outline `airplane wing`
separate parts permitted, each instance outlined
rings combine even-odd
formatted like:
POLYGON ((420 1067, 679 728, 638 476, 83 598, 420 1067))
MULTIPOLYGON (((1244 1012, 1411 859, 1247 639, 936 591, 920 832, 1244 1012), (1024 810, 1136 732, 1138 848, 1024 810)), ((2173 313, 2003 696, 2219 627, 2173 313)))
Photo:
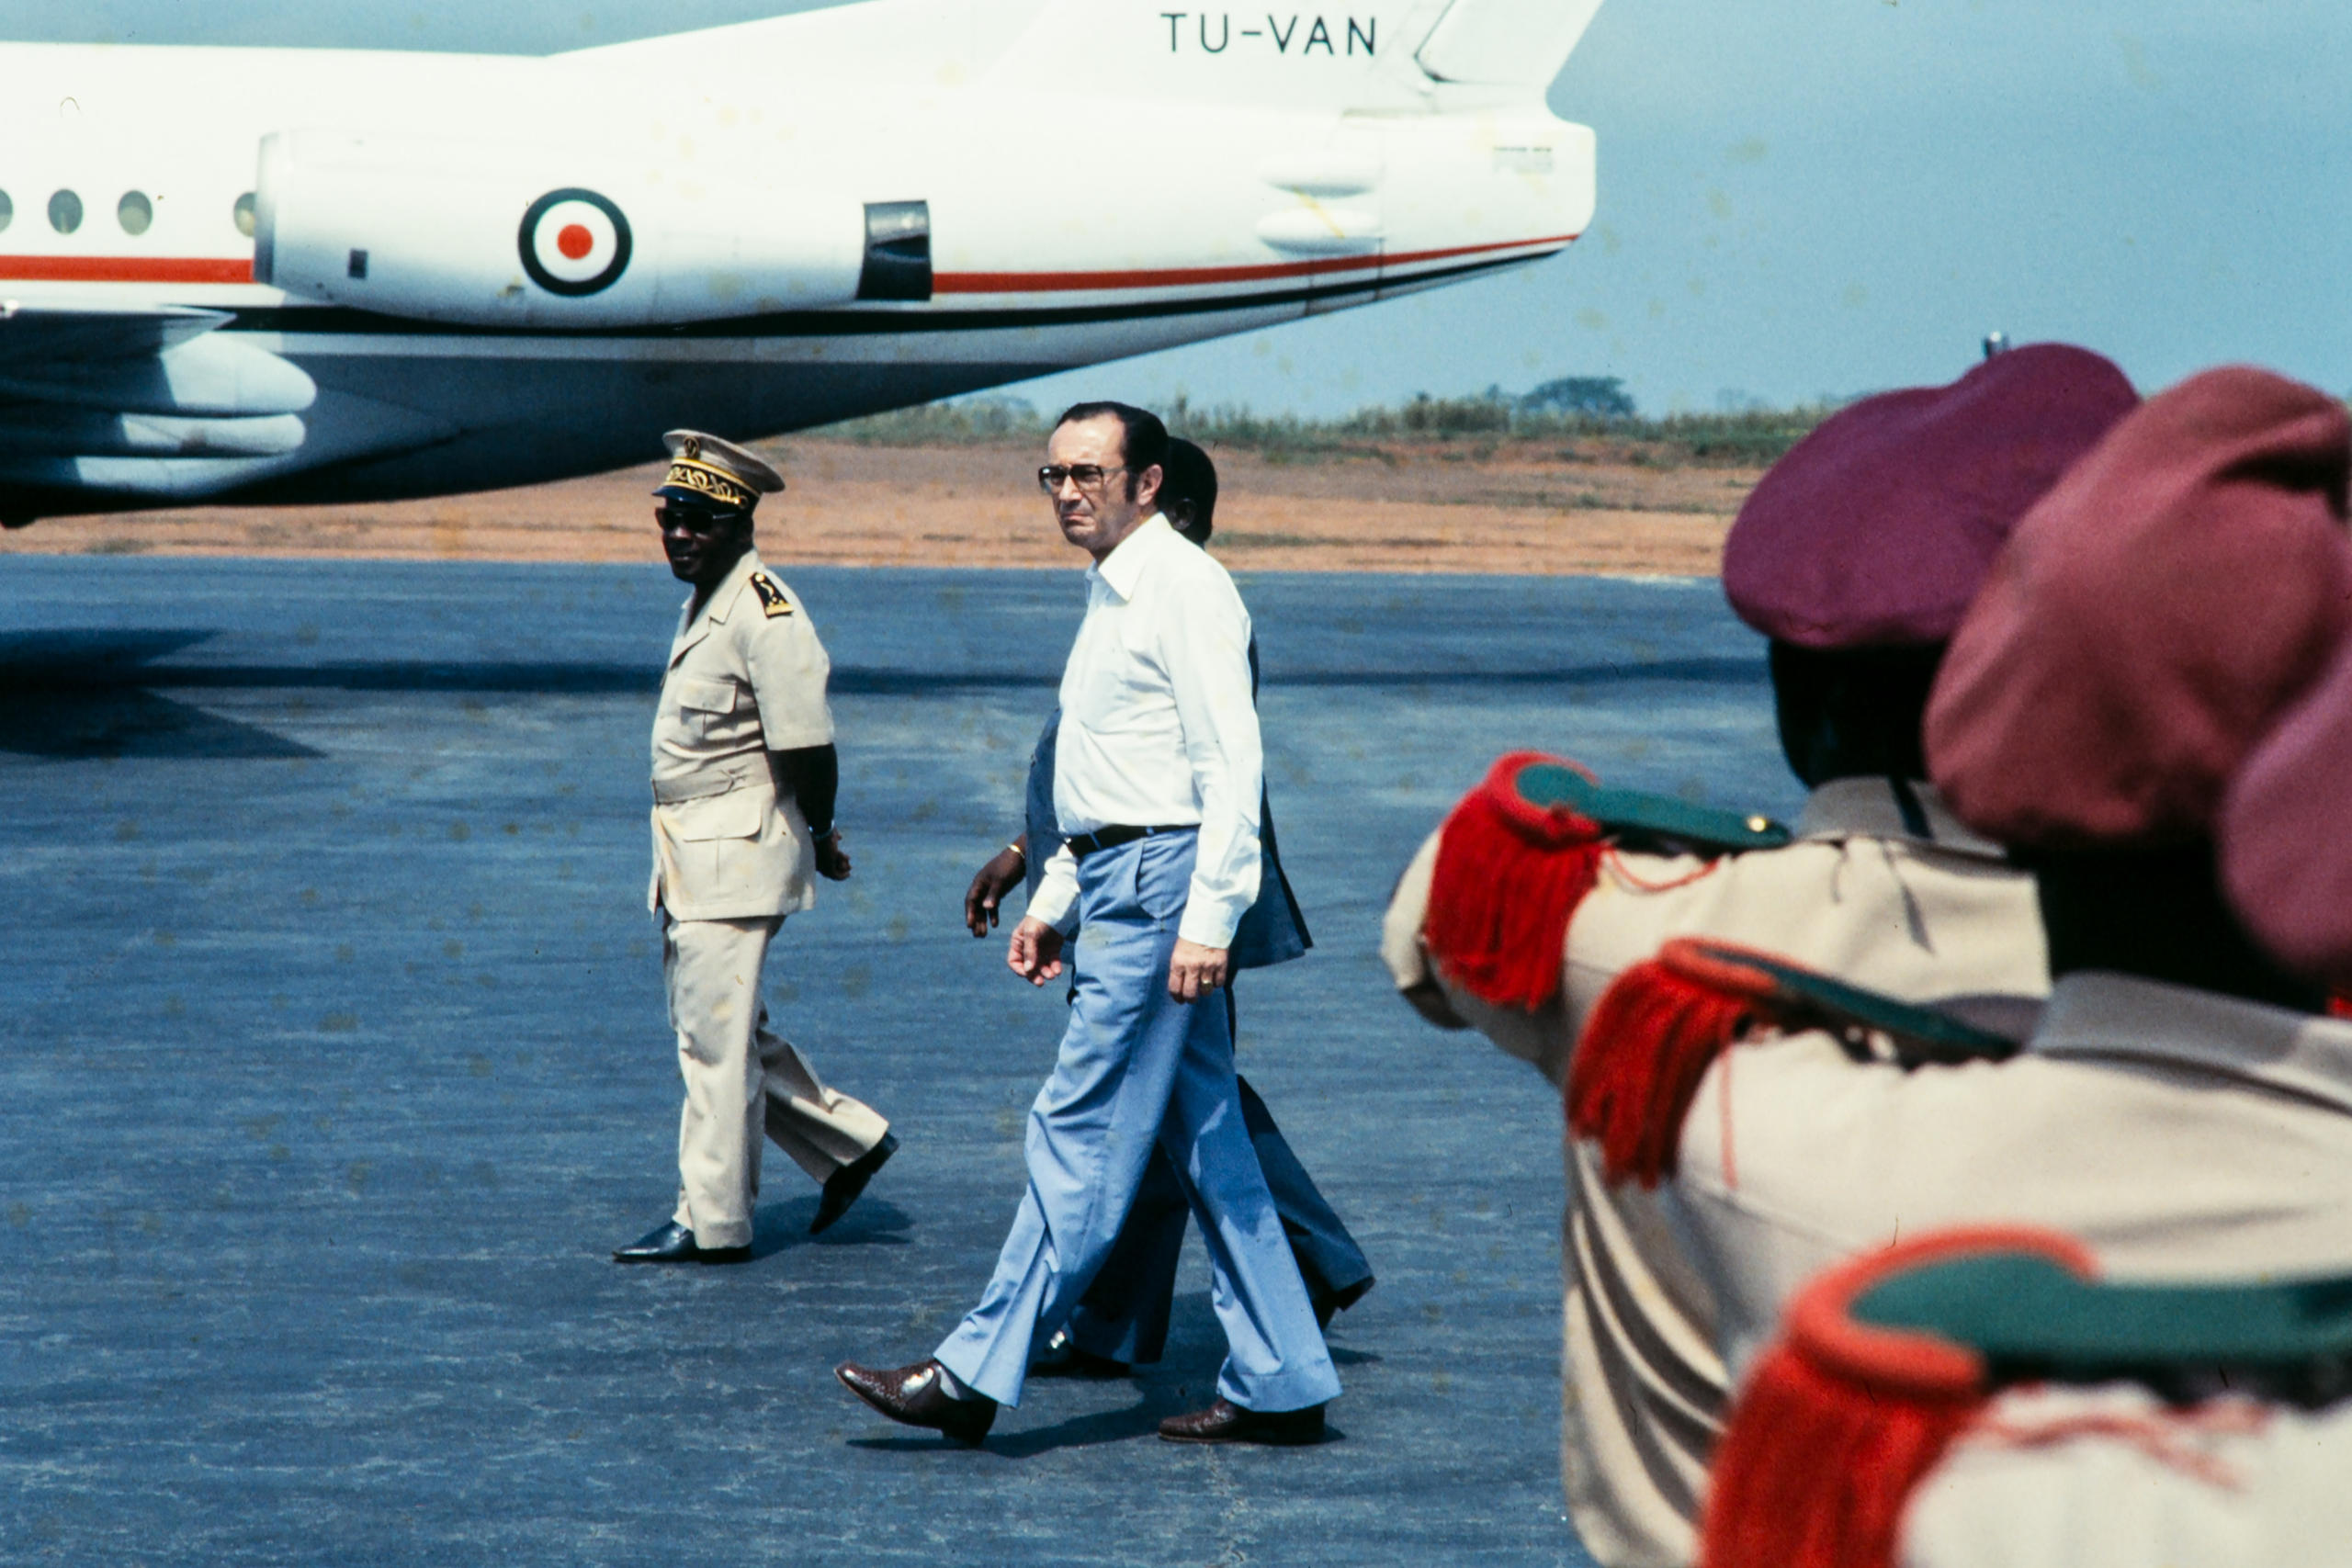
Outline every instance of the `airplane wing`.
POLYGON ((110 309, 29 309, 11 300, 0 302, 0 367, 73 359, 104 360, 153 356, 191 340, 229 321, 228 313, 189 307, 160 307, 140 310, 110 309))
POLYGON ((315 451, 304 416, 320 393, 303 369, 243 336, 217 331, 233 319, 226 312, 187 306, 29 306, 0 300, 0 525, 18 527, 39 514, 77 510, 100 498, 111 505, 195 501, 290 469, 447 438, 446 426, 414 418, 373 420, 373 440, 315 451))

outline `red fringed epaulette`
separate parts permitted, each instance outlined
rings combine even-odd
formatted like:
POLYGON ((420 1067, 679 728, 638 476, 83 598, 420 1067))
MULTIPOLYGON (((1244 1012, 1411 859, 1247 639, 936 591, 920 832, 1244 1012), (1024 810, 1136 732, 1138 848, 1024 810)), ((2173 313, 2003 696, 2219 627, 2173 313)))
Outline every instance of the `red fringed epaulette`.
POLYGON ((1587 1018, 1570 1066, 1564 1106, 1571 1131, 1600 1145, 1605 1177, 1653 1186, 1674 1171, 1681 1127, 1702 1077, 1722 1051, 1754 1032, 1830 1031, 1858 1060, 1882 1060, 1907 1070, 1927 1064, 2005 1059, 2018 1050, 2018 1039, 1979 1026, 1950 1011, 1881 995, 1769 953, 1704 937, 1668 941, 1655 958, 1622 972, 1587 1018))
POLYGON ((1754 1030, 1777 1026, 1774 978, 1770 973, 1740 964, 1733 949, 1685 940, 1669 941, 1656 957, 1622 972, 1587 1018, 1572 1059, 1566 1098, 1566 1120, 1575 1134, 1599 1144, 1605 1177, 1653 1187, 1674 1170, 1681 1127, 1703 1075, 1721 1052, 1754 1030))
POLYGON ((1823 1272, 1791 1303, 1781 1338, 1759 1359, 1740 1393, 1711 1467, 1702 1526, 1700 1568, 1893 1568, 1903 1515, 1914 1490, 1991 1398, 1984 1360, 1975 1350, 1927 1333, 1873 1326, 1855 1321, 1849 1308, 1870 1288, 1907 1269, 1962 1255, 1991 1251, 2040 1253, 2082 1274, 2095 1271, 2087 1249, 2052 1232, 1990 1225, 1947 1231, 1871 1253, 1823 1272))
POLYGON ((1462 799, 1444 824, 1423 926, 1423 943, 1447 982, 1494 1006, 1535 1010, 1558 994, 1565 935, 1577 907, 1595 885, 1604 841, 1600 825, 1566 807, 1534 806, 1516 788, 1519 773, 1535 764, 1585 770, 1539 752, 1514 752, 1498 760, 1483 781, 1462 799))

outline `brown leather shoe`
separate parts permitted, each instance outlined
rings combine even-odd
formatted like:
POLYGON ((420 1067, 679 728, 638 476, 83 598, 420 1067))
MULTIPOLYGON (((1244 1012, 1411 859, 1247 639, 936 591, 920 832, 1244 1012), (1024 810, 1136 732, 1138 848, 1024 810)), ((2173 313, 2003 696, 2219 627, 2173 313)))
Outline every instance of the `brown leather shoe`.
POLYGON ((962 1401, 948 1395, 942 1380, 942 1369, 936 1359, 926 1360, 896 1369, 875 1369, 846 1361, 834 1368, 837 1378, 865 1403, 882 1415, 904 1424, 937 1429, 955 1441, 978 1445, 990 1427, 999 1406, 996 1402, 976 1393, 962 1401))
POLYGON ((1290 1412, 1262 1413, 1243 1409, 1220 1397, 1209 1408, 1164 1419, 1158 1429, 1160 1438, 1174 1442, 1206 1443, 1249 1442, 1273 1445, 1295 1446, 1319 1443, 1324 1438, 1325 1406, 1317 1405, 1290 1412))

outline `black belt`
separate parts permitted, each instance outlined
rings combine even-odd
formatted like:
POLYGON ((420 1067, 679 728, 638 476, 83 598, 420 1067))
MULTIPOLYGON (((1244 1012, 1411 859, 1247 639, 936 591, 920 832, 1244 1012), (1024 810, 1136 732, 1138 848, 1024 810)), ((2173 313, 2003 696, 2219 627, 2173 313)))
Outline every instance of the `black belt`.
POLYGON ((1076 859, 1081 860, 1097 852, 1120 846, 1147 837, 1173 832, 1195 830, 1197 824, 1152 826, 1110 825, 1091 833, 1070 837, 1064 841, 1076 859))

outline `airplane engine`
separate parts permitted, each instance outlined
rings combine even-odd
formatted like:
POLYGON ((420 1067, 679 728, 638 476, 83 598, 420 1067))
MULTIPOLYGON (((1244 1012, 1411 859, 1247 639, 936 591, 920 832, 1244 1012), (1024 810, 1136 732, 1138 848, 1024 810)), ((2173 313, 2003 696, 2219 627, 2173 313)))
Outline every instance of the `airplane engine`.
POLYGON ((863 203, 842 193, 691 168, 662 167, 553 148, 493 146, 363 133, 303 130, 265 137, 256 195, 254 279, 341 306, 437 322, 544 328, 671 325, 836 306, 859 299, 925 299, 931 292, 928 204, 905 201, 863 203))

